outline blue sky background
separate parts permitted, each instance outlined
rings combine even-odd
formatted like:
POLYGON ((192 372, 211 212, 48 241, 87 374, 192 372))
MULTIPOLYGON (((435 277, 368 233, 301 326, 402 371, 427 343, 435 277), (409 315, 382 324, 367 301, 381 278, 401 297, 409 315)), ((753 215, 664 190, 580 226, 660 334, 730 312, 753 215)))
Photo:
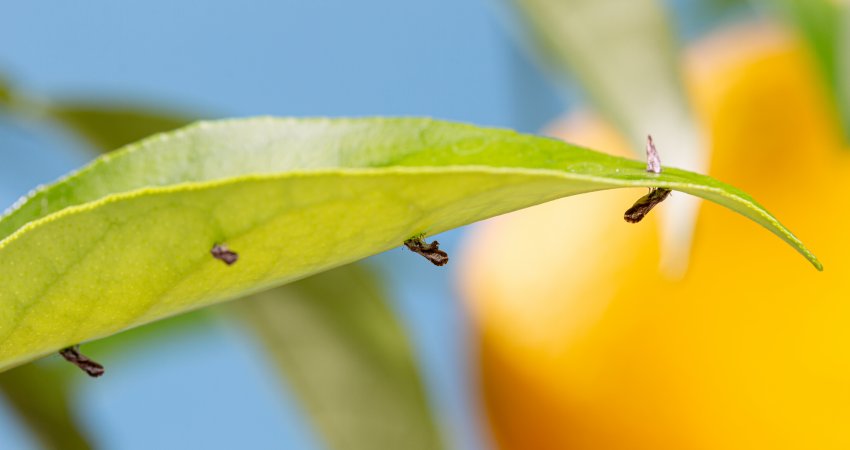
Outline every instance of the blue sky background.
MULTIPOLYGON (((0 32, 0 72, 20 89, 53 98, 122 99, 216 117, 270 114, 300 116, 423 115, 533 131, 562 109, 559 96, 513 44, 488 0, 434 0, 426 2, 318 0, 304 1, 171 1, 119 2, 111 1, 55 2, 51 1, 3 2, 0 32)), ((109 376, 78 384, 79 414, 96 445, 109 449, 192 448, 219 449, 244 448, 320 449, 287 391, 252 339, 233 323, 218 321, 150 343, 129 356, 108 361, 109 376)), ((468 379, 466 325, 458 300, 452 295, 452 270, 438 270, 399 250, 373 258, 386 271, 397 310, 407 325, 421 362, 428 390, 450 442, 460 449, 484 448, 486 440, 479 429, 468 379), (420 279, 414 288, 403 280, 420 279)), ((43 125, 0 119, 0 201, 5 207, 32 188, 86 162, 92 155, 82 144, 43 125)), ((25 449, 37 447, 8 408, 0 403, 0 432, 4 448, 25 449)), ((460 231, 439 238, 448 249, 457 248, 460 231)))

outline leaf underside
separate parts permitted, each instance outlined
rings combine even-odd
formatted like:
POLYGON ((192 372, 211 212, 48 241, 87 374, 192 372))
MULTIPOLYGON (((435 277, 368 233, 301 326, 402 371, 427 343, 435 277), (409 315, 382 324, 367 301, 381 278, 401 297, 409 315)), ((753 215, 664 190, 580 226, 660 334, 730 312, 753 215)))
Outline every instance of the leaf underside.
POLYGON ((292 281, 396 247, 408 238, 421 233, 431 235, 484 219, 565 196, 620 187, 663 187, 692 194, 722 204, 773 231, 820 269, 820 263, 787 229, 745 193, 709 177, 671 168, 660 174, 647 173, 642 162, 606 155, 547 138, 428 119, 295 119, 257 118, 199 123, 174 132, 157 135, 100 158, 79 171, 30 195, 0 220, 0 369, 11 367, 72 344, 106 336, 131 327, 292 281), (229 267, 209 254, 215 244, 223 244, 240 255, 237 263, 229 267))

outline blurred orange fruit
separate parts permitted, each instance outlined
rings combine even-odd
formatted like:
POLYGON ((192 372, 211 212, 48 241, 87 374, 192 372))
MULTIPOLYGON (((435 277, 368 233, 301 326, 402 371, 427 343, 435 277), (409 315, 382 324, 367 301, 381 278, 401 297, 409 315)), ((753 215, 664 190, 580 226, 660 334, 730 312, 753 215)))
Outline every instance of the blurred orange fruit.
MULTIPOLYGON (((694 105, 712 142, 710 174, 749 192, 795 232, 823 261, 826 271, 819 273, 782 241, 749 220, 711 203, 702 204, 688 271, 683 280, 669 280, 659 273, 657 210, 638 226, 625 223, 621 215, 645 190, 615 190, 565 199, 488 221, 473 235, 463 260, 463 292, 478 329, 481 389, 495 441, 501 449, 530 450, 561 449, 850 449, 850 151, 843 147, 838 122, 806 52, 791 36, 770 25, 751 25, 746 28, 726 31, 697 45, 688 54, 687 76, 694 105)), ((623 153, 624 145, 610 127, 588 116, 574 116, 556 126, 556 135, 591 148, 623 153)))

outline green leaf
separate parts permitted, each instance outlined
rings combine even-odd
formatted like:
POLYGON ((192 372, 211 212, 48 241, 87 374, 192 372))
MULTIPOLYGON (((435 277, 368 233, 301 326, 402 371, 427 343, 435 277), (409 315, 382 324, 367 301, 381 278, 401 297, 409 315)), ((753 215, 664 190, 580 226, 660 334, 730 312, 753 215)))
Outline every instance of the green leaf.
MULTIPOLYGON (((389 308, 375 274, 359 262, 336 268, 258 295, 250 301, 233 303, 224 309, 215 309, 230 317, 237 316, 246 320, 246 328, 254 332, 293 389, 328 448, 346 449, 401 448, 441 449, 440 436, 425 398, 421 380, 413 359, 413 351, 398 320, 389 308)), ((69 127, 86 135, 91 142, 105 151, 131 142, 154 131, 166 131, 187 120, 138 108, 120 109, 99 106, 83 108, 66 105, 54 106, 50 110, 64 112, 53 116, 69 127)), ((104 350, 126 350, 151 333, 159 335, 196 324, 197 320, 186 323, 185 318, 198 316, 208 309, 182 315, 100 340, 86 347, 86 351, 104 360, 104 350)))
POLYGON ((290 383, 329 448, 353 450, 364 449, 437 449, 443 447, 439 433, 431 415, 413 357, 410 343, 389 307, 373 274, 361 265, 347 265, 255 296, 246 302, 237 302, 232 305, 242 317, 249 319, 248 328, 259 335, 273 359, 290 383))
MULTIPOLYGON (((218 311, 245 319, 247 329, 254 332, 293 389, 328 448, 345 449, 402 448, 441 449, 439 433, 425 399, 422 383, 414 364, 413 351, 396 317, 388 307, 375 273, 358 263, 336 268, 258 295, 250 302, 236 302, 218 311), (334 364, 334 370, 328 371, 328 364, 334 364)), ((51 111, 64 111, 53 116, 72 129, 82 133, 103 150, 110 150, 154 131, 166 131, 187 120, 138 108, 77 107, 53 104, 51 111)), ((187 322, 185 318, 198 316, 209 309, 163 320, 86 345, 86 351, 106 362, 105 351, 126 351, 149 335, 156 334, 158 339, 168 339, 165 335, 197 324, 198 319, 187 322)))
POLYGON ((178 131, 156 136, 101 158, 80 171, 31 195, 0 221, 0 367, 9 367, 76 343, 113 334, 121 330, 295 280, 399 246, 407 238, 422 233, 431 235, 493 216, 565 196, 619 187, 663 187, 689 193, 727 206, 771 230, 820 268, 820 263, 787 229, 745 193, 711 178, 672 168, 660 174, 646 173, 644 163, 602 154, 552 139, 427 119, 286 119, 260 118, 201 123, 178 131), (239 253, 239 262, 229 267, 209 254, 218 242, 239 253))

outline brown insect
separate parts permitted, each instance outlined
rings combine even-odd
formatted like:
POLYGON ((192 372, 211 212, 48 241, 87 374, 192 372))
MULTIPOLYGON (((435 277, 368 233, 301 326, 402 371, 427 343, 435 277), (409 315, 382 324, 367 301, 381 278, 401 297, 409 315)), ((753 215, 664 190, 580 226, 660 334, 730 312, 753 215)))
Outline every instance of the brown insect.
POLYGON ((625 221, 632 223, 638 223, 657 205, 666 199, 670 195, 671 191, 670 189, 662 188, 651 188, 649 193, 639 199, 625 212, 624 217, 625 221))
POLYGON ((79 352, 79 345, 76 345, 60 350, 59 354, 66 360, 78 367, 91 377, 99 377, 104 374, 105 370, 103 366, 98 363, 93 361, 79 352))
POLYGON ((446 252, 439 249, 439 241, 434 241, 431 243, 426 243, 424 239, 424 235, 420 235, 409 239, 404 242, 405 246, 412 251, 419 254, 435 265, 440 266, 447 264, 449 258, 446 252))
POLYGON ((224 244, 215 244, 210 252, 213 257, 223 262, 229 266, 237 262, 238 258, 238 254, 232 251, 224 244))

